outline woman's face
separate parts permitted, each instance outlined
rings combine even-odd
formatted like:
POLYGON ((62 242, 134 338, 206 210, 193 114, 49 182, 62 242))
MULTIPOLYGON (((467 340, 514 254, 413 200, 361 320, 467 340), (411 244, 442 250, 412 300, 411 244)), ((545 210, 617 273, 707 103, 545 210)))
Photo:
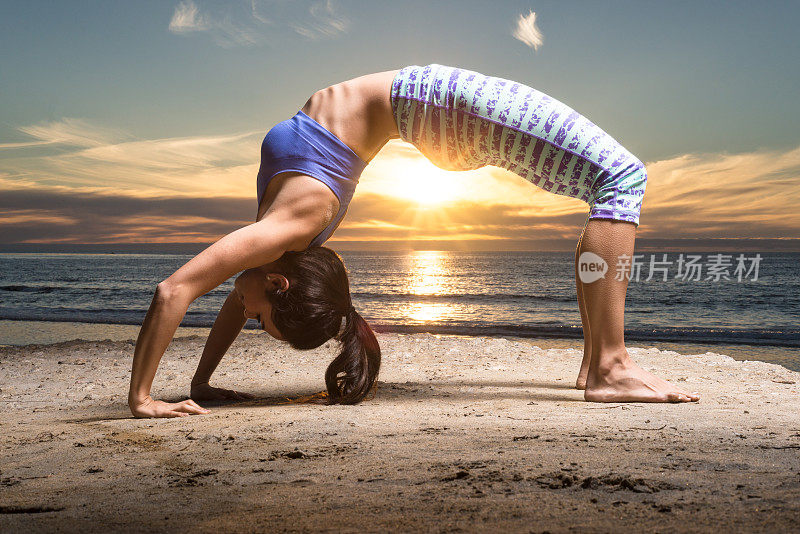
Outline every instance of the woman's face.
POLYGON ((243 314, 249 319, 255 319, 260 323, 262 328, 276 339, 283 340, 282 336, 272 320, 272 306, 266 296, 268 291, 273 292, 277 289, 288 289, 288 280, 282 275, 275 273, 270 273, 262 267, 244 271, 235 281, 234 286, 237 294, 244 309, 243 314))

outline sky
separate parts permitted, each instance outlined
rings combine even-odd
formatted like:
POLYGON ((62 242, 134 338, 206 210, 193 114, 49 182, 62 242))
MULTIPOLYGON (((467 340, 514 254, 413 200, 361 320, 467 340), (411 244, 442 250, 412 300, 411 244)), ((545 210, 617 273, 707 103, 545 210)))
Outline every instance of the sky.
MULTIPOLYGON (((502 1, 200 0, 42 2, 0 1, 0 229, 0 244, 157 243, 208 243, 253 220, 256 211, 255 184, 261 139, 274 124, 292 116, 317 89, 368 73, 432 63, 456 66, 522 82, 563 101, 603 128, 646 164, 649 176, 638 236, 656 239, 698 238, 800 239, 800 45, 796 36, 799 2, 502 1)), ((583 202, 543 192, 514 174, 492 167, 458 174, 437 169, 407 143, 391 140, 365 170, 347 216, 330 243, 334 245, 463 242, 501 251, 517 240, 576 240, 588 210, 583 202)))

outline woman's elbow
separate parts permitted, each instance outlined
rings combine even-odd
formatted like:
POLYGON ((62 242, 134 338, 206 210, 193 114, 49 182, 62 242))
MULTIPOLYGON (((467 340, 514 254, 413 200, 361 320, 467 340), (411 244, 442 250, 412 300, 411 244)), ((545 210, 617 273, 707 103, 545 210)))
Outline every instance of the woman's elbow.
POLYGON ((188 306, 189 303, 195 299, 189 295, 185 285, 177 283, 169 278, 157 284, 153 301, 163 305, 169 304, 184 303, 188 306))

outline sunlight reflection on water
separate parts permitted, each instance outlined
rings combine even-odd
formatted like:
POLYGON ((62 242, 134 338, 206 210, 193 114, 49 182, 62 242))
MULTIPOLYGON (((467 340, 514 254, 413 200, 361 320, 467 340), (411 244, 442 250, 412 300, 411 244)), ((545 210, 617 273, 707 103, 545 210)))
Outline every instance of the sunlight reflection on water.
MULTIPOLYGON (((442 295, 449 289, 446 277, 449 273, 445 260, 445 253, 437 251, 417 251, 409 255, 408 276, 406 289, 409 294, 418 295, 442 295)), ((453 306, 445 303, 437 303, 415 302, 406 308, 405 316, 414 321, 426 323, 442 320, 453 312, 453 306)))

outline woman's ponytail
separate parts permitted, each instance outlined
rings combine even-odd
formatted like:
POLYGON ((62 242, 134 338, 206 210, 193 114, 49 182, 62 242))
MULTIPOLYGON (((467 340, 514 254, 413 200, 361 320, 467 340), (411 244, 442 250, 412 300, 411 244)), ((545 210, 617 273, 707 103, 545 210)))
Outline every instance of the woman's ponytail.
POLYGON ((374 333, 368 324, 351 305, 345 315, 345 326, 337 337, 343 346, 339 355, 331 362, 325 374, 325 380, 330 404, 357 404, 372 390, 379 372, 381 357, 381 351, 374 333))

